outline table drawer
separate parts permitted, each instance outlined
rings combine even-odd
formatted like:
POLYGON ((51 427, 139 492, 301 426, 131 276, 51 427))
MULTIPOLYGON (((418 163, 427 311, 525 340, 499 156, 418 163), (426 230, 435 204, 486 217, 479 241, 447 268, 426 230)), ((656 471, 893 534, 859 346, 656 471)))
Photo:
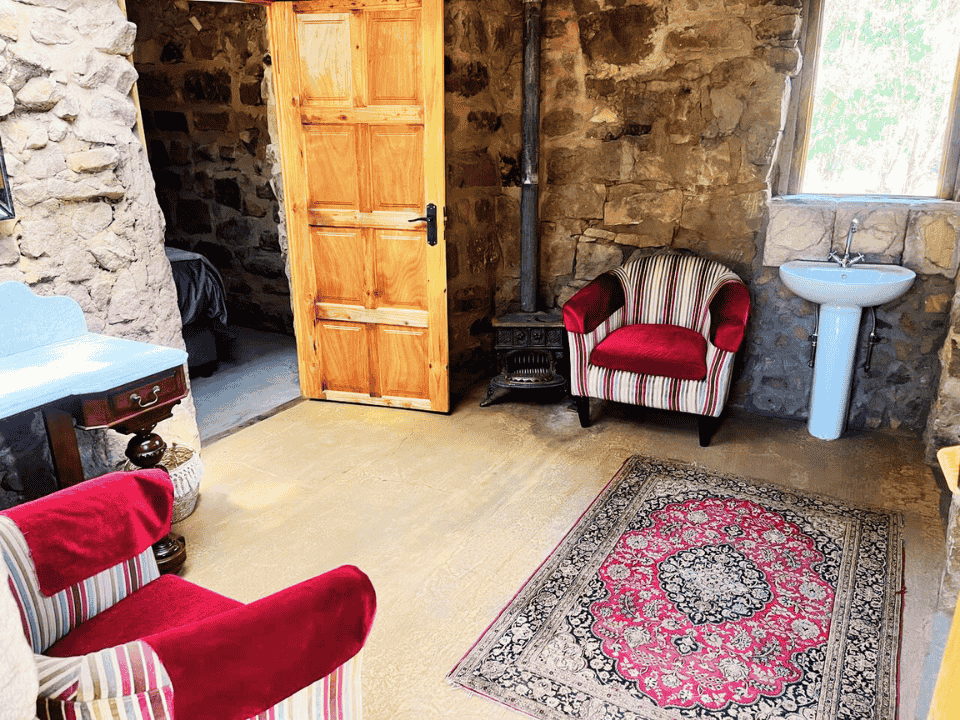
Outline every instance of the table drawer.
POLYGON ((178 367, 164 374, 113 390, 103 395, 82 397, 80 403, 78 425, 85 428, 109 427, 144 413, 176 403, 188 394, 182 367, 178 367))

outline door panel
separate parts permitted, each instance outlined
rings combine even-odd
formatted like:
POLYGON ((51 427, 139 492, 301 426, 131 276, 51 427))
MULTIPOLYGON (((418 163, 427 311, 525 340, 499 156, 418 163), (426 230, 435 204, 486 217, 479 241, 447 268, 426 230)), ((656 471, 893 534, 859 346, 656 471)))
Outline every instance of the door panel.
POLYGON ((347 106, 352 104, 353 89, 349 63, 345 59, 351 56, 349 13, 308 19, 298 25, 298 40, 303 56, 312 58, 312 62, 304 65, 301 77, 302 92, 305 100, 347 106))
POLYGON ((378 261, 377 265, 376 282, 379 306, 427 310, 425 257, 427 246, 422 237, 422 233, 377 230, 374 234, 378 261))
POLYGON ((328 390, 363 393, 369 386, 369 367, 367 363, 357 364, 356 357, 368 358, 368 335, 365 325, 355 324, 320 322, 317 327, 322 360, 325 369, 323 384, 324 390, 328 390))
POLYGON ((420 84, 420 61, 418 49, 419 25, 419 10, 401 12, 380 12, 370 13, 367 28, 370 51, 369 55, 370 105, 417 105, 421 103, 420 84))
POLYGON ((437 214, 437 245, 427 245, 426 223, 420 220, 429 202, 444 208, 442 0, 305 0, 269 4, 268 15, 275 74, 286 213, 290 243, 291 279, 302 387, 307 397, 447 411, 449 407, 445 247, 443 211, 437 214))
POLYGON ((348 208, 358 208, 360 204, 360 191, 358 155, 357 128, 320 125, 306 128, 306 163, 309 195, 317 203, 327 207, 348 208))
POLYGON ((414 126, 374 126, 370 128, 370 164, 377 169, 372 178, 372 210, 377 211, 409 210, 416 213, 426 205, 423 195, 423 134, 421 128, 414 126))
POLYGON ((427 352, 427 330, 421 329, 381 326, 377 338, 379 353, 379 368, 382 395, 390 397, 425 398, 429 397, 427 369, 420 360, 427 352))
POLYGON ((330 228, 311 228, 311 240, 315 256, 318 292, 318 302, 324 302, 363 306, 368 302, 365 266, 365 242, 360 230, 355 228, 334 229, 330 228))

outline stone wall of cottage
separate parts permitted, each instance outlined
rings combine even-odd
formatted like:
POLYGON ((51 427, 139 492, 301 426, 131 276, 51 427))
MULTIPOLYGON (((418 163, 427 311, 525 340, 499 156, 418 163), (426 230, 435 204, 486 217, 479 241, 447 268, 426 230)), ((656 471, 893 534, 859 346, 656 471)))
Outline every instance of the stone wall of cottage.
MULTIPOLYGON (((163 251, 163 218, 156 199, 146 153, 136 131, 136 110, 130 92, 137 75, 128 57, 133 49, 136 30, 113 0, 0 0, 0 132, 17 218, 0 223, 0 281, 24 282, 38 295, 66 295, 79 302, 91 332, 183 348, 179 313, 170 268, 163 251)), ((9 505, 52 488, 53 477, 41 419, 34 413, 0 421, 0 504, 9 505)), ((110 431, 78 432, 85 472, 89 477, 108 471, 122 461, 126 438, 110 431)), ((199 448, 193 401, 188 397, 158 429, 165 439, 199 448)))
MULTIPOLYGON (((688 2, 684 0, 626 5, 608 0, 563 0, 543 4, 541 135, 540 295, 543 308, 559 306, 599 273, 616 266, 638 252, 685 248, 725 262, 749 282, 755 276, 769 186, 768 179, 779 136, 790 78, 799 68, 800 2, 688 2)), ((522 25, 522 5, 518 0, 483 3, 463 0, 446 4, 448 208, 448 239, 452 316, 461 320, 451 327, 454 358, 489 358, 489 320, 517 300, 519 279, 519 174, 522 25)), ((749 399, 735 390, 734 403, 749 405, 749 399)))
MULTIPOLYGON (((560 0, 543 5, 540 267, 540 301, 543 308, 558 307, 590 279, 636 254, 685 248, 725 262, 749 283, 755 301, 740 375, 729 403, 752 412, 796 419, 806 418, 811 378, 809 337, 815 330, 816 308, 791 294, 778 279, 777 266, 789 258, 821 259, 842 240, 854 212, 862 217, 856 248, 877 261, 905 263, 919 272, 917 282, 903 299, 877 310, 876 327, 882 341, 874 347, 870 370, 857 369, 847 428, 923 430, 930 420, 941 444, 960 431, 960 403, 939 370, 955 285, 956 258, 945 257, 957 224, 950 204, 919 206, 771 198, 769 181, 793 78, 799 70, 800 0, 752 0, 621 4, 604 0, 560 0)), ((519 279, 519 187, 522 21, 521 0, 451 0, 445 4, 445 45, 448 274, 451 364, 455 394, 493 373, 491 319, 517 300, 519 279)), ((177 143, 160 131, 165 154, 185 157, 180 141, 213 113, 229 131, 206 134, 208 147, 241 147, 231 139, 239 121, 221 117, 235 112, 244 123, 251 116, 241 97, 262 74, 264 10, 260 7, 176 2, 151 10, 140 31, 144 104, 150 102, 188 128, 177 143), (185 91, 189 75, 197 86, 212 86, 217 67, 229 75, 223 94, 231 100, 215 108, 185 91), (215 46, 213 58, 200 59, 215 46)), ((169 179, 172 213, 203 201, 192 187, 194 164, 154 171, 169 179)), ((231 256, 231 272, 241 272, 245 259, 279 251, 273 214, 268 244, 247 233, 245 249, 225 247, 216 236, 211 244, 231 256)), ((254 183, 241 188, 241 210, 224 207, 208 200, 212 229, 218 212, 234 228, 246 204, 268 193, 254 183)), ((270 175, 269 163, 258 155, 243 161, 266 180, 270 175)), ((874 319, 869 314, 863 325, 862 349, 874 319)), ((224 165, 203 177, 233 172, 224 165)), ((148 3, 136 9, 145 18, 148 3)))
MULTIPOLYGON (((883 341, 874 348, 869 372, 857 371, 848 429, 881 428, 921 432, 926 425, 940 372, 938 352, 944 341, 957 263, 942 259, 943 248, 931 241, 955 227, 951 207, 882 209, 825 201, 816 239, 805 238, 806 227, 789 226, 791 201, 771 201, 770 182, 792 83, 803 62, 798 49, 801 0, 685 1, 624 4, 606 0, 561 0, 543 5, 540 293, 544 307, 557 307, 598 274, 637 254, 684 248, 726 263, 752 287, 753 312, 740 374, 729 404, 757 413, 803 420, 807 414, 811 377, 808 336, 814 332, 815 307, 792 295, 780 282, 776 266, 790 257, 825 259, 831 244, 841 241, 850 217, 858 210, 865 224, 856 241, 872 260, 909 263, 920 274, 912 290, 897 303, 877 310, 877 327, 883 341)), ((454 362, 466 356, 489 358, 489 319, 519 297, 519 130, 522 12, 520 1, 485 4, 464 0, 447 4, 447 133, 450 270, 454 362)))
POLYGON ((284 259, 278 236, 279 209, 271 183, 272 165, 266 154, 269 142, 267 102, 261 89, 268 52, 265 11, 260 6, 194 2, 152 2, 127 0, 131 20, 139 26, 134 60, 140 76, 138 86, 159 202, 167 220, 166 244, 204 254, 217 267, 226 283, 229 323, 292 334, 292 315, 284 259))

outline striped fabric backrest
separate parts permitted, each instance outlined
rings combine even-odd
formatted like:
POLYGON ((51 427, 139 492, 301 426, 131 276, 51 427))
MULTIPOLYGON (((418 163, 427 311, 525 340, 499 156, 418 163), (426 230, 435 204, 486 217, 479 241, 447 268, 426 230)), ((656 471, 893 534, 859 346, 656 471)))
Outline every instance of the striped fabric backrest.
POLYGON ((663 253, 630 261, 614 271, 624 285, 625 303, 625 316, 630 324, 673 324, 706 333, 709 315, 709 304, 718 289, 727 282, 740 280, 738 276, 719 263, 696 256, 673 253, 663 253))
POLYGON ((145 551, 131 559, 106 570, 50 597, 44 596, 39 587, 33 563, 24 537, 17 526, 8 517, 0 516, 0 551, 8 567, 14 597, 19 606, 26 635, 35 653, 42 653, 76 626, 115 604, 135 590, 158 578, 159 573, 152 549, 148 547, 145 551))

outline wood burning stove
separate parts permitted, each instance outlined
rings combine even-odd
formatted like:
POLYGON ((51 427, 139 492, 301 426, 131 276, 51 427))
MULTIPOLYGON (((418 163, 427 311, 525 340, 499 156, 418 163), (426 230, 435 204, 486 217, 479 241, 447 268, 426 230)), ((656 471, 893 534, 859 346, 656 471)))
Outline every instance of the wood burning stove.
POLYGON ((559 310, 537 311, 538 262, 539 142, 539 72, 541 0, 524 0, 524 33, 520 232, 521 254, 520 311, 509 312, 494 319, 495 349, 499 374, 489 384, 487 394, 481 405, 490 405, 499 390, 552 388, 566 385, 565 377, 557 370, 564 370, 567 363, 566 335, 559 310))

